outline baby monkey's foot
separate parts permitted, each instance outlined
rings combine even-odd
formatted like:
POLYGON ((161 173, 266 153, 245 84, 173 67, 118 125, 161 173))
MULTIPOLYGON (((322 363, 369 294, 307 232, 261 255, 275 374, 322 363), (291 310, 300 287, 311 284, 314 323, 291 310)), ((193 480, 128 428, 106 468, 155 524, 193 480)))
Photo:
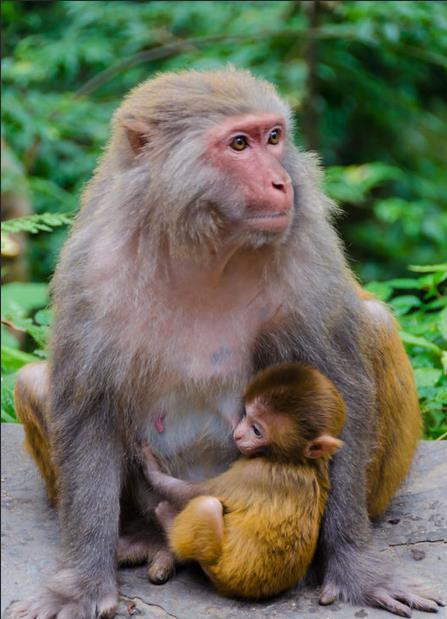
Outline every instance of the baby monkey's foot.
POLYGON ((148 580, 154 584, 163 584, 172 577, 175 571, 175 558, 171 551, 167 548, 161 548, 153 558, 148 568, 148 580))

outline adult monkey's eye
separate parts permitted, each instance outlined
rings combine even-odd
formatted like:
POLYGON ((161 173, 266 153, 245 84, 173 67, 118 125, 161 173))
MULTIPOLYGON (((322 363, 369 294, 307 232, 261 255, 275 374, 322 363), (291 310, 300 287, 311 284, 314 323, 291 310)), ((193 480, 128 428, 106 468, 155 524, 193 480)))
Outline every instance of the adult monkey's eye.
POLYGON ((237 151, 241 151, 245 149, 248 145, 247 140, 244 135, 241 135, 234 137, 230 144, 231 148, 237 151))
POLYGON ((271 144, 275 145, 279 143, 281 134, 281 130, 280 128, 276 128, 271 131, 271 132, 269 136, 268 143, 271 144))

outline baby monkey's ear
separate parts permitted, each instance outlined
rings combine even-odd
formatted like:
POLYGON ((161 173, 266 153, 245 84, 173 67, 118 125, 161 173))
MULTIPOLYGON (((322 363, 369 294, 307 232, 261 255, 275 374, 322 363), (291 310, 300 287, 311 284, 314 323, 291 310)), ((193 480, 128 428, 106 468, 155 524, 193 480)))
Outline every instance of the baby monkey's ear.
POLYGON ((305 457, 310 458, 330 457, 342 446, 343 442, 340 440, 330 435, 321 435, 309 442, 305 448, 304 453, 305 457))

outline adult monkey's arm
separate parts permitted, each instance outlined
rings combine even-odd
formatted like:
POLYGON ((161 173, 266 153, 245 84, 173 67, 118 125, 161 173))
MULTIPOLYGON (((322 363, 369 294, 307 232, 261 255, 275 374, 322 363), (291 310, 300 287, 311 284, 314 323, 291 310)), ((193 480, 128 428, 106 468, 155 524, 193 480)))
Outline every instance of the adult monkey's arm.
POLYGON ((84 419, 76 434, 66 427, 72 424, 79 411, 65 410, 66 422, 59 423, 53 440, 66 444, 65 450, 54 450, 58 475, 58 501, 61 530, 67 568, 58 574, 49 584, 49 609, 57 608, 56 598, 66 591, 70 598, 76 590, 80 595, 77 604, 73 610, 74 616, 113 616, 117 601, 116 566, 116 549, 118 541, 122 466, 122 450, 116 433, 110 430, 113 424, 106 401, 99 401, 84 419), (89 544, 90 538, 95 543, 89 544))
POLYGON ((53 371, 50 382, 51 406, 48 406, 49 394, 46 388, 46 364, 33 364, 24 368, 18 379, 15 396, 17 412, 25 427, 28 446, 35 458, 47 483, 50 498, 57 501, 65 556, 60 570, 46 583, 46 587, 32 600, 17 603, 11 608, 13 617, 34 617, 52 616, 56 612, 69 613, 70 617, 114 616, 118 594, 116 579, 116 549, 118 537, 119 513, 123 455, 116 424, 116 416, 112 401, 98 393, 89 398, 88 381, 86 377, 81 381, 73 373, 80 367, 72 357, 60 362, 53 371))

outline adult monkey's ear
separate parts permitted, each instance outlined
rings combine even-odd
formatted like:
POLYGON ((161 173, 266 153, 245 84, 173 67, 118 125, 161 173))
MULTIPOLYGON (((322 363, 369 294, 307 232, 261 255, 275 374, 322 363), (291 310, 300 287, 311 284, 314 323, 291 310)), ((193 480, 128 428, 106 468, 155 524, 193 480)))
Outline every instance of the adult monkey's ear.
POLYGON ((144 120, 133 118, 125 118, 121 123, 125 130, 131 147, 135 154, 139 154, 146 144, 149 142, 151 130, 150 125, 144 120))

